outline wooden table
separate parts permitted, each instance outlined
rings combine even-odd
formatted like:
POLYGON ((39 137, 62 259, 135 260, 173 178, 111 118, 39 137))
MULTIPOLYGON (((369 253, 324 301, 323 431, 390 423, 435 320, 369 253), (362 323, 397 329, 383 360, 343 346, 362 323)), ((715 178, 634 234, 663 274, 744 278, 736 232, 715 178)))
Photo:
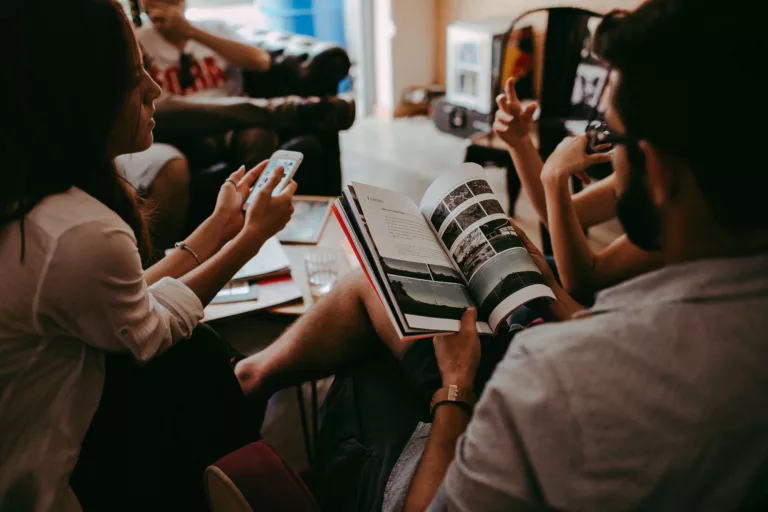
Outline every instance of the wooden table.
POLYGON ((338 277, 341 278, 350 272, 350 266, 341 248, 342 241, 345 237, 334 215, 331 214, 321 235, 320 241, 316 244, 281 244, 290 262, 291 275, 294 282, 302 292, 303 298, 302 302, 296 302, 267 309, 263 309, 258 300, 254 301, 237 302, 229 304, 220 304, 206 308, 207 316, 206 321, 214 322, 218 325, 246 315, 264 315, 273 316, 275 320, 283 322, 291 322, 302 315, 315 303, 310 291, 304 261, 305 254, 318 250, 327 250, 337 253, 338 277))
POLYGON ((303 244, 283 244, 283 248, 291 263, 292 277, 303 293, 303 303, 296 303, 277 307, 267 310, 270 314, 297 317, 302 315, 315 303, 310 291, 304 262, 304 258, 307 253, 319 249, 331 251, 337 253, 338 274, 339 280, 350 272, 350 266, 341 249, 342 240, 346 238, 334 215, 332 213, 324 229, 319 242, 313 245, 303 244))

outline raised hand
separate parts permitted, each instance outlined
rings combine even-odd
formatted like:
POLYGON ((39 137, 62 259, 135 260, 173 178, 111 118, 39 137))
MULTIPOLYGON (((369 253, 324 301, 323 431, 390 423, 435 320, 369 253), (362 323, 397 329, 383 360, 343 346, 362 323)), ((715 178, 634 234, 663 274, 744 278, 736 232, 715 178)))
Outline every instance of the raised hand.
POLYGON ((499 95, 496 100, 498 106, 493 127, 495 133, 508 145, 513 148, 518 145, 529 136, 533 123, 533 117, 537 107, 536 104, 532 104, 523 109, 522 105, 516 94, 514 80, 510 77, 505 85, 505 92, 499 95))
POLYGON ((192 26, 186 17, 182 6, 163 2, 159 2, 148 9, 148 15, 154 27, 167 37, 175 39, 189 37, 191 32, 192 26))
MULTIPOLYGON (((567 137, 561 142, 547 160, 542 171, 542 181, 561 180, 575 175, 586 184, 590 183, 591 179, 584 170, 591 166, 612 161, 613 152, 588 154, 586 150, 588 142, 587 134, 576 137, 567 137)), ((602 146, 597 146, 597 151, 605 148, 602 146)))

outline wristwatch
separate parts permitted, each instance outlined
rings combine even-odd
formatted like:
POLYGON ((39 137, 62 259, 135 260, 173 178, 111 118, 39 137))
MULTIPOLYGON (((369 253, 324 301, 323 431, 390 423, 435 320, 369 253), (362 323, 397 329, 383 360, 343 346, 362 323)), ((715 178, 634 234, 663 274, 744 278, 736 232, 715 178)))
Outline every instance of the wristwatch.
POLYGON ((431 404, 431 415, 434 415, 436 408, 441 405, 447 403, 452 403, 466 409, 471 414, 473 408, 477 401, 477 399, 472 390, 459 388, 457 385, 449 385, 441 388, 434 394, 431 404))

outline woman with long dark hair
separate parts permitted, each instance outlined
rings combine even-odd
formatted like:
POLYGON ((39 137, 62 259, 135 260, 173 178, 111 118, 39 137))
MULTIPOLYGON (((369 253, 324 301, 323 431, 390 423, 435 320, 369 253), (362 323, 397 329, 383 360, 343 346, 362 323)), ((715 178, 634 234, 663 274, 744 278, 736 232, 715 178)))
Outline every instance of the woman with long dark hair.
MULTIPOLYGON (((214 334, 197 328, 205 306, 236 272, 290 219, 295 182, 274 198, 271 194, 281 173, 277 173, 245 214, 241 208, 247 193, 265 164, 246 173, 243 167, 222 185, 214 213, 170 255, 145 271, 141 262, 150 250, 144 214, 135 194, 115 170, 114 157, 144 150, 152 144, 153 103, 161 91, 146 73, 130 22, 116 0, 2 0, 0 42, 8 50, 0 74, 0 434, 0 510, 48 510, 61 508, 73 488, 84 509, 115 510, 136 506, 140 498, 155 499, 163 488, 176 495, 169 501, 188 511, 185 499, 202 496, 202 468, 238 444, 238 433, 226 423, 237 419, 239 389, 229 367, 224 383, 206 374, 221 354, 214 334), (198 396, 185 397, 185 378, 198 383, 198 396), (132 355, 132 363, 113 355, 121 352, 132 355), (214 397, 220 389, 236 398, 214 397), (185 492, 190 481, 196 484, 192 493, 185 492)), ((143 510, 154 509, 161 502, 142 503, 143 510)))

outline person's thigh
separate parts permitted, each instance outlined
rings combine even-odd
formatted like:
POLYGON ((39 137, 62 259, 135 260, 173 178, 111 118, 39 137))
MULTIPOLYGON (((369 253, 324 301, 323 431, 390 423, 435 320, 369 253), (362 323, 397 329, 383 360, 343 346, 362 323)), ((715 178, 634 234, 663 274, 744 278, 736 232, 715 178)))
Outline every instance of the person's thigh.
POLYGON ((112 354, 106 356, 106 377, 101 402, 83 443, 77 466, 71 478, 71 484, 84 510, 125 510, 146 507, 150 501, 159 506, 166 504, 180 510, 205 510, 205 497, 202 482, 205 468, 222 456, 257 438, 256 432, 251 439, 244 439, 241 430, 243 395, 229 363, 230 354, 226 344, 206 325, 196 327, 191 338, 183 340, 143 368, 138 367, 129 356, 112 354))
POLYGON ((168 144, 156 143, 143 152, 118 156, 115 160, 116 165, 118 169, 130 184, 136 188, 141 194, 146 194, 161 171, 169 162, 175 159, 183 158, 182 153, 175 147, 168 144))

